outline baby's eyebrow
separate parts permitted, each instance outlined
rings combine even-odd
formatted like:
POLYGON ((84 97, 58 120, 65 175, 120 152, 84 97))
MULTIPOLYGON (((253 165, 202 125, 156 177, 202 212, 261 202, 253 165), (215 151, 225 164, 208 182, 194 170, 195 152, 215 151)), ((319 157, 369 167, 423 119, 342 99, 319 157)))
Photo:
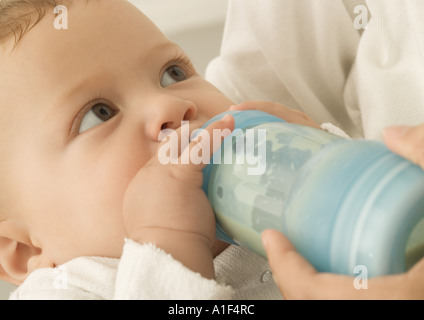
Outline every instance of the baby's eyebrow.
POLYGON ((182 49, 175 43, 173 42, 166 42, 159 44, 151 50, 154 51, 173 50, 182 51, 182 49))
POLYGON ((86 85, 88 81, 86 79, 82 81, 79 81, 77 85, 72 85, 70 88, 63 92, 62 93, 60 96, 60 100, 65 100, 81 91, 86 85))
MULTIPOLYGON (((98 72, 99 73, 89 75, 76 81, 72 83, 61 93, 59 95, 58 101, 62 102, 76 95, 80 92, 87 89, 87 87, 93 87, 97 84, 101 82, 108 82, 112 83, 116 80, 113 74, 107 70, 103 70, 98 72)), ((185 52, 174 42, 167 41, 159 44, 149 51, 149 53, 143 53, 144 58, 148 58, 152 56, 156 56, 159 52, 170 51, 170 56, 181 55, 185 56, 185 52)))
POLYGON ((59 92, 58 97, 55 101, 58 101, 55 105, 59 105, 64 102, 68 101, 71 98, 79 95, 81 92, 89 90, 92 91, 97 87, 99 83, 106 81, 114 81, 114 76, 110 73, 106 71, 102 71, 102 72, 79 78, 75 81, 70 83, 63 91, 59 92))

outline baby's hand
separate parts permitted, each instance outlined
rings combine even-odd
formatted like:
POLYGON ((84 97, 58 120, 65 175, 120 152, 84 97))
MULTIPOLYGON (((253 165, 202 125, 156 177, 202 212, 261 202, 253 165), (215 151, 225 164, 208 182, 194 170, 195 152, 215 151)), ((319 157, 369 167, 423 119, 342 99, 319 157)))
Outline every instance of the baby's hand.
POLYGON ((320 126, 306 114, 300 111, 288 108, 280 104, 271 102, 261 101, 249 101, 231 107, 230 110, 238 111, 251 110, 256 110, 266 112, 270 114, 285 120, 290 123, 294 123, 320 129, 320 126))
MULTIPOLYGON (((139 171, 130 184, 124 197, 123 208, 124 220, 129 238, 140 243, 153 243, 171 255, 193 271, 201 273, 205 277, 214 278, 212 247, 215 242, 215 221, 212 208, 202 188, 204 163, 195 164, 190 160, 188 164, 180 159, 189 159, 190 151, 195 147, 213 154, 214 143, 205 143, 208 139, 194 139, 183 151, 178 160, 178 164, 162 164, 159 160, 159 154, 154 157, 139 171)), ((213 129, 234 129, 234 120, 230 115, 220 120, 211 124, 199 135, 213 137, 213 129)), ((177 132, 181 134, 181 128, 177 132)))

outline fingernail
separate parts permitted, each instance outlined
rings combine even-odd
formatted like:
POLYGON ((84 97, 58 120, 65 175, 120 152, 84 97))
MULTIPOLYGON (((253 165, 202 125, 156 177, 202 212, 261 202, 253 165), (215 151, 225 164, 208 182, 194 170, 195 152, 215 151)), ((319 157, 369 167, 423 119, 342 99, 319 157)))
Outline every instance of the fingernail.
POLYGON ((400 138, 406 134, 411 128, 407 126, 398 126, 396 127, 389 127, 384 129, 383 134, 384 137, 390 139, 396 139, 400 138))

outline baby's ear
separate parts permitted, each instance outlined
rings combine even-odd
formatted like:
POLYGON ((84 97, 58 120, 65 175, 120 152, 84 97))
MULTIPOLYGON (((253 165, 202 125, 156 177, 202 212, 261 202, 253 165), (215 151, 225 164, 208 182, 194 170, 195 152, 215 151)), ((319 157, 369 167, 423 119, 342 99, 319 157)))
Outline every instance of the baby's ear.
POLYGON ((0 279, 16 285, 20 285, 30 273, 41 266, 42 256, 42 250, 33 245, 24 235, 23 233, 13 229, 13 225, 9 224, 5 228, 6 221, 2 221, 0 224, 0 279))

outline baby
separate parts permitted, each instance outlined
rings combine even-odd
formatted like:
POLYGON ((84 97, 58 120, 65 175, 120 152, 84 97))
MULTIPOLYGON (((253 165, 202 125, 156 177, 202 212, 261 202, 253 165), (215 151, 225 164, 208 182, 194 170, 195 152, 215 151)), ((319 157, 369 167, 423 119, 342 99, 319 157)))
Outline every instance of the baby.
MULTIPOLYGON (((0 120, 0 278, 20 286, 11 296, 15 299, 52 298, 146 299, 217 298, 281 298, 274 282, 249 284, 250 291, 238 284, 248 279, 233 280, 227 271, 236 265, 230 257, 237 251, 239 263, 259 277, 269 268, 265 261, 242 248, 233 248, 215 239, 215 225, 213 212, 201 188, 203 164, 161 165, 156 155, 162 143, 157 139, 164 128, 181 132, 181 121, 190 121, 190 130, 198 128, 210 118, 229 109, 234 104, 217 89, 198 75, 190 61, 181 49, 162 34, 146 16, 125 0, 56 1, 52 0, 0 0, 0 106, 2 113, 0 120), (68 10, 69 29, 56 29, 54 8, 64 4, 68 10), (57 278, 67 280, 58 286, 57 278), (237 294, 244 290, 254 295, 237 294), (216 257, 221 257, 218 270, 216 257)), ((241 110, 256 108, 284 118, 289 121, 318 126, 305 115, 268 102, 249 102, 231 109, 241 110)), ((233 129, 234 123, 231 116, 209 125, 205 134, 215 129, 233 129)), ((197 141, 182 149, 187 153, 197 141)))

